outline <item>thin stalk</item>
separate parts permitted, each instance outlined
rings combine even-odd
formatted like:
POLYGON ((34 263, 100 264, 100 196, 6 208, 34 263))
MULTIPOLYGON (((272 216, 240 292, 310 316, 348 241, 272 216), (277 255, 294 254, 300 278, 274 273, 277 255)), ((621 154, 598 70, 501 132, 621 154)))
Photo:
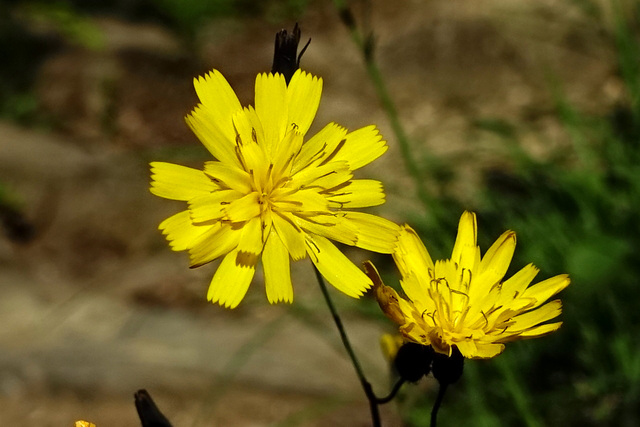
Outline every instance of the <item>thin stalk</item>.
POLYGON ((351 345, 341 320, 332 301, 323 278, 319 271, 314 267, 315 274, 328 307, 338 330, 344 346, 350 358, 364 391, 369 403, 373 427, 381 427, 381 423, 378 406, 378 400, 374 393, 371 385, 366 378, 359 362, 351 345))
POLYGON ((379 404, 383 404, 387 403, 393 399, 396 395, 402 386, 405 382, 404 378, 399 378, 390 392, 387 396, 381 398, 377 398, 377 403, 379 404))
MULTIPOLYGON (((388 118, 400 149, 405 166, 416 185, 418 196, 425 208, 433 210, 438 209, 438 204, 434 202, 434 198, 426 188, 424 184, 424 177, 413 153, 410 140, 399 118, 399 114, 390 94, 380 69, 374 57, 374 41, 372 35, 365 37, 356 25, 354 17, 344 0, 332 0, 339 13, 342 21, 349 31, 354 42, 362 54, 367 72, 372 82, 377 95, 388 118)), ((429 163, 435 163, 434 159, 427 159, 429 163)))
POLYGON ((448 385, 447 383, 440 383, 438 395, 434 404, 431 414, 430 427, 436 427, 437 423, 437 415, 447 389, 448 385))

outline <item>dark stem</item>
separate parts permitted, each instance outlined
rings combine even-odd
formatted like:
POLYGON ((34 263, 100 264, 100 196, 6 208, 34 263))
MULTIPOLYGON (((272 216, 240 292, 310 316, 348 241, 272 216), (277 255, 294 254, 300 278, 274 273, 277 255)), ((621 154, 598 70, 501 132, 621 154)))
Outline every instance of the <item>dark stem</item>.
POLYGON ((393 388, 388 395, 382 398, 378 398, 377 401, 378 404, 383 404, 387 403, 393 399, 396 395, 402 386, 405 382, 405 379, 401 378, 400 377, 396 383, 395 383, 393 388))
POLYGON ((371 385, 367 380, 348 338, 341 320, 332 301, 323 278, 318 269, 314 267, 315 273, 324 297, 340 335, 343 344, 351 360, 369 403, 373 427, 381 427, 381 423, 378 406, 378 399, 374 393, 371 385))
POLYGON ((440 383, 439 391, 431 413, 431 418, 430 427, 436 427, 437 421, 437 415, 441 404, 448 386, 448 383, 440 383))

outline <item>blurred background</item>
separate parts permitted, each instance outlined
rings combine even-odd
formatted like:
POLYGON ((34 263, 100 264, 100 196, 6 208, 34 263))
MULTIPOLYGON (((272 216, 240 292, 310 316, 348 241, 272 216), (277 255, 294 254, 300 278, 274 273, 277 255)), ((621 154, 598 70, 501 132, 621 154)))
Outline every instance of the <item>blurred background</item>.
MULTIPOLYGON (((268 306, 259 272, 244 302, 233 312, 207 303, 205 295, 215 264, 189 271, 187 255, 171 252, 156 226, 184 206, 154 197, 148 192, 148 161, 160 160, 198 167, 210 157, 182 120, 197 102, 191 80, 215 67, 225 75, 245 105, 252 102, 255 74, 270 70, 275 32, 300 23, 303 43, 312 38, 301 67, 324 78, 323 98, 312 132, 332 120, 352 129, 375 123, 389 142, 389 152, 358 175, 385 181, 387 204, 371 211, 414 226, 435 258, 449 257, 460 213, 466 208, 478 212, 480 245, 483 251, 507 228, 517 231, 518 244, 511 274, 530 261, 542 269, 538 279, 569 272, 573 284, 562 293, 564 325, 559 332, 542 339, 514 343, 496 360, 466 362, 464 379, 450 389, 439 416, 443 425, 486 426, 604 425, 633 426, 640 424, 640 359, 638 294, 640 226, 640 18, 637 1, 588 0, 521 2, 453 0, 347 1, 360 33, 374 35, 373 66, 383 78, 376 86, 336 6, 328 0, 194 0, 0 1, 0 237, 0 425, 71 426, 76 419, 91 420, 99 426, 139 426, 132 393, 146 387, 175 426, 369 426, 368 405, 324 305, 308 261, 293 264, 295 304, 268 306), (387 89, 407 138, 408 151, 401 150, 392 118, 379 97, 387 89)), ((380 334, 394 330, 369 296, 357 302, 333 293, 365 370, 378 395, 387 394, 392 378, 379 344, 380 334)), ((431 379, 405 386, 397 400, 383 407, 384 426, 426 426, 437 389, 431 379)), ((372 257, 388 284, 397 284, 398 276, 390 257, 349 250, 356 263, 372 257)))

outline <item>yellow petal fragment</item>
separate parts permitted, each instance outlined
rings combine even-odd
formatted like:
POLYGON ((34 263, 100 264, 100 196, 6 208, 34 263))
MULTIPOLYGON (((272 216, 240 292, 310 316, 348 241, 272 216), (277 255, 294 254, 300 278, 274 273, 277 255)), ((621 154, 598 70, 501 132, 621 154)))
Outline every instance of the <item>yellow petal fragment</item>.
POLYGON ((213 227, 209 225, 197 226, 192 223, 190 216, 189 211, 182 211, 162 221, 158 227, 166 237, 172 250, 176 251, 180 251, 188 249, 194 241, 195 241, 206 232, 213 227))
POLYGON ((75 422, 75 427, 96 427, 96 425, 90 422, 80 420, 75 422))
POLYGON ((261 124, 253 108, 249 107, 237 112, 233 117, 233 123, 236 134, 236 153, 245 171, 253 171, 253 175, 263 176, 269 164, 264 143, 264 136, 261 124))
POLYGON ((332 188, 326 192, 327 198, 332 204, 333 207, 340 208, 358 208, 382 205, 385 201, 385 196, 382 183, 376 180, 362 179, 348 181, 347 183, 336 188, 332 188))
POLYGON ((189 250, 191 268, 196 268, 214 260, 228 253, 236 248, 240 240, 242 230, 238 228, 234 229, 231 225, 218 222, 212 226, 204 233, 192 241, 189 250))
POLYGON ((538 273, 539 269, 532 264, 528 264, 507 280, 500 286, 500 292, 497 303, 501 304, 511 299, 514 299, 522 295, 525 290, 538 273))
POLYGON ((238 167, 226 163, 212 161, 204 163, 204 171, 206 175, 213 179, 215 183, 225 188, 229 188, 240 192, 246 194, 250 193, 252 190, 250 174, 238 167))
POLYGON ((382 253, 393 253, 398 239, 399 229, 398 225, 386 219, 373 215, 365 213, 348 211, 343 213, 344 217, 356 231, 358 239, 355 246, 375 252, 382 253))
POLYGON ((349 179, 350 177, 349 164, 345 161, 333 162, 319 166, 306 168, 293 175, 289 184, 288 185, 289 188, 299 188, 311 186, 315 188, 319 187, 323 190, 327 188, 331 188, 349 179), (331 176, 335 176, 338 178, 337 182, 328 182, 324 179, 331 176), (321 184, 320 179, 325 180, 321 184))
POLYGON ((545 324, 533 327, 519 334, 519 337, 524 338, 534 338, 546 335, 551 333, 557 330, 562 326, 562 322, 557 322, 555 323, 545 324))
POLYGON ((348 162, 351 170, 355 170, 370 163, 385 153, 388 147, 374 124, 348 133, 345 137, 345 142, 343 146, 335 155, 334 160, 339 161, 343 160, 348 162))
POLYGON ((468 269, 473 270, 473 266, 470 266, 470 258, 469 254, 476 252, 477 244, 477 225, 475 213, 465 211, 459 221, 458 232, 452 253, 451 260, 455 263, 468 269))
POLYGON ((298 69, 292 77, 287 88, 288 118, 287 124, 293 123, 298 126, 298 130, 302 135, 306 134, 317 112, 321 96, 323 83, 322 79, 298 69))
POLYGON ((373 283, 373 287, 374 295, 380 307, 385 315, 391 320, 400 325, 405 324, 405 317, 400 307, 399 302, 400 298, 394 289, 385 285, 379 275, 374 265, 368 260, 363 264, 365 272, 373 283))
POLYGON ((544 322, 554 318, 561 314, 562 305, 560 300, 554 300, 536 309, 517 316, 512 319, 513 323, 509 328, 513 331, 523 331, 538 325, 544 322))
POLYGON ((326 278, 328 282, 342 292, 354 298, 359 298, 372 284, 371 280, 359 269, 327 239, 320 236, 316 236, 306 235, 307 251, 309 255, 319 272, 326 278))
POLYGON ((273 204, 280 210, 286 212, 302 212, 306 215, 309 215, 323 213, 329 213, 328 206, 328 200, 313 189, 303 189, 281 198, 273 204))
POLYGON ((396 334, 392 334, 384 333, 380 339, 380 343, 381 349, 385 358, 388 362, 393 363, 399 349, 404 343, 402 336, 396 334))
POLYGON ((237 262, 246 265, 254 265, 257 263, 257 259, 262 251, 264 242, 262 240, 261 222, 259 218, 253 218, 241 226, 242 234, 237 249, 239 252, 237 262))
POLYGON ((434 278, 435 271, 435 267, 431 257, 426 248, 417 234, 409 225, 405 224, 400 229, 396 251, 394 252, 393 257, 403 277, 412 274, 423 275, 427 281, 434 278))
POLYGON ((505 347, 502 343, 484 343, 476 341, 462 341, 460 342, 456 342, 456 345, 464 357, 472 359, 485 359, 494 357, 500 354, 504 351, 505 347), (471 344, 473 344, 473 349, 471 345, 471 344))
POLYGON ((151 162, 151 193, 157 196, 169 199, 176 200, 187 201, 194 197, 206 194, 219 188, 210 178, 205 175, 203 171, 175 164, 163 162, 151 162))
POLYGON ((532 308, 536 308, 568 286, 570 282, 569 276, 565 274, 560 275, 548 279, 529 287, 522 293, 522 297, 529 298, 533 298, 537 301, 532 308))
POLYGON ((204 76, 194 79, 194 87, 201 103, 209 109, 215 119, 215 123, 229 140, 233 140, 234 134, 232 125, 230 120, 233 114, 242 108, 240 103, 235 93, 223 75, 217 70, 213 70, 204 76))
POLYGON ((291 215, 277 212, 273 212, 272 217, 273 225, 275 228, 284 245, 294 261, 300 260, 306 256, 306 251, 305 234, 296 223, 294 219, 291 215))
POLYGON ((275 180, 280 180, 284 175, 288 180, 288 177, 291 173, 295 156, 298 152, 303 143, 303 135, 296 130, 295 126, 292 126, 286 133, 283 139, 277 145, 273 146, 271 151, 273 166, 275 180))
POLYGON ((347 221, 344 218, 342 214, 336 215, 329 213, 325 215, 303 216, 298 214, 299 225, 305 232, 325 237, 332 240, 352 246, 356 245, 358 238, 357 230, 347 221))
POLYGON ((288 126, 287 120, 288 116, 287 95, 287 87, 284 77, 280 74, 263 73, 256 76, 255 87, 255 110, 262 124, 266 142, 267 152, 270 152, 275 145, 280 143, 284 136, 288 126))
POLYGON ((233 202, 244 195, 236 190, 226 189, 228 190, 220 190, 196 197, 189 201, 189 209, 192 222, 197 224, 222 219, 225 215, 225 209, 233 202))
POLYGON ((185 118, 187 124, 202 143, 213 156, 218 160, 222 162, 238 166, 240 165, 235 153, 235 133, 232 126, 231 116, 229 116, 228 124, 220 122, 220 118, 207 106, 199 105, 185 118), (221 125, 225 130, 221 130, 221 125))
POLYGON ((237 262, 238 255, 238 251, 234 250, 225 256, 214 276, 209 287, 207 295, 207 299, 213 303, 217 303, 222 306, 233 309, 239 304, 244 297, 253 278, 255 271, 255 265, 245 265, 237 262))
POLYGON ((261 212, 261 206, 259 203, 259 196, 257 192, 252 192, 240 198, 235 200, 225 207, 225 218, 233 222, 243 222, 258 217, 261 212))
POLYGON ((293 300, 293 289, 291 281, 289 253, 275 230, 272 230, 265 244, 262 256, 262 261, 264 270, 266 294, 269 302, 273 304, 279 302, 291 303, 293 300))
POLYGON ((499 237, 482 258, 477 273, 480 280, 487 281, 492 286, 502 280, 507 271, 512 260, 516 245, 516 234, 512 231, 506 231, 499 237))
POLYGON ((300 152, 295 161, 293 171, 295 173, 315 162, 321 159, 326 159, 336 148, 344 138, 347 133, 346 129, 332 122, 327 125, 321 130, 302 145, 300 152))

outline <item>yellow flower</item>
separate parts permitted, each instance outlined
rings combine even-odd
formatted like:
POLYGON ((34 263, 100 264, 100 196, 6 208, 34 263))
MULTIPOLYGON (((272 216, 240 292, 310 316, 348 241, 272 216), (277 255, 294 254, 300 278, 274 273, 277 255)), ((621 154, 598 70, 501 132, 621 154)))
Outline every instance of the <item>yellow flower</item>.
POLYGON ((427 250, 413 229, 406 225, 401 228, 397 249, 393 255, 402 277, 401 286, 408 299, 401 298, 392 288, 383 285, 372 263, 366 263, 365 269, 374 282, 375 295, 382 309, 389 318, 400 325, 400 331, 406 339, 425 345, 430 345, 439 353, 451 355, 454 345, 465 358, 491 358, 504 351, 504 343, 515 340, 542 336, 559 329, 561 322, 545 323, 561 314, 561 301, 556 300, 543 304, 550 298, 568 286, 570 281, 567 275, 559 275, 528 287, 538 272, 537 268, 529 264, 507 280, 503 281, 513 255, 516 243, 515 233, 511 231, 504 232, 482 258, 477 243, 477 227, 475 214, 465 211, 460 220, 458 232, 451 259, 433 262, 427 250))
POLYGON ((334 123, 330 123, 308 140, 303 141, 319 107, 323 80, 299 70, 293 75, 288 86, 281 74, 258 74, 255 84, 255 106, 242 107, 236 95, 221 73, 215 70, 193 82, 201 102, 186 118, 187 123, 216 160, 205 162, 204 171, 159 161, 151 163, 152 175, 151 193, 161 197, 188 202, 188 209, 166 219, 159 226, 175 251, 188 250, 192 267, 197 267, 224 256, 210 284, 207 299, 230 308, 236 307, 243 298, 253 278, 257 262, 262 260, 267 298, 272 304, 279 301, 292 302, 293 294, 290 273, 290 259, 299 260, 309 256, 322 275, 336 288, 348 295, 359 298, 371 284, 369 278, 343 255, 329 239, 377 252, 391 253, 397 240, 398 226, 378 216, 344 209, 380 205, 386 200, 380 181, 353 178, 353 171, 373 161, 386 151, 387 145, 374 125, 350 132, 334 123))
POLYGON ((92 423, 85 421, 81 420, 75 422, 75 427, 96 427, 96 425, 92 423))

